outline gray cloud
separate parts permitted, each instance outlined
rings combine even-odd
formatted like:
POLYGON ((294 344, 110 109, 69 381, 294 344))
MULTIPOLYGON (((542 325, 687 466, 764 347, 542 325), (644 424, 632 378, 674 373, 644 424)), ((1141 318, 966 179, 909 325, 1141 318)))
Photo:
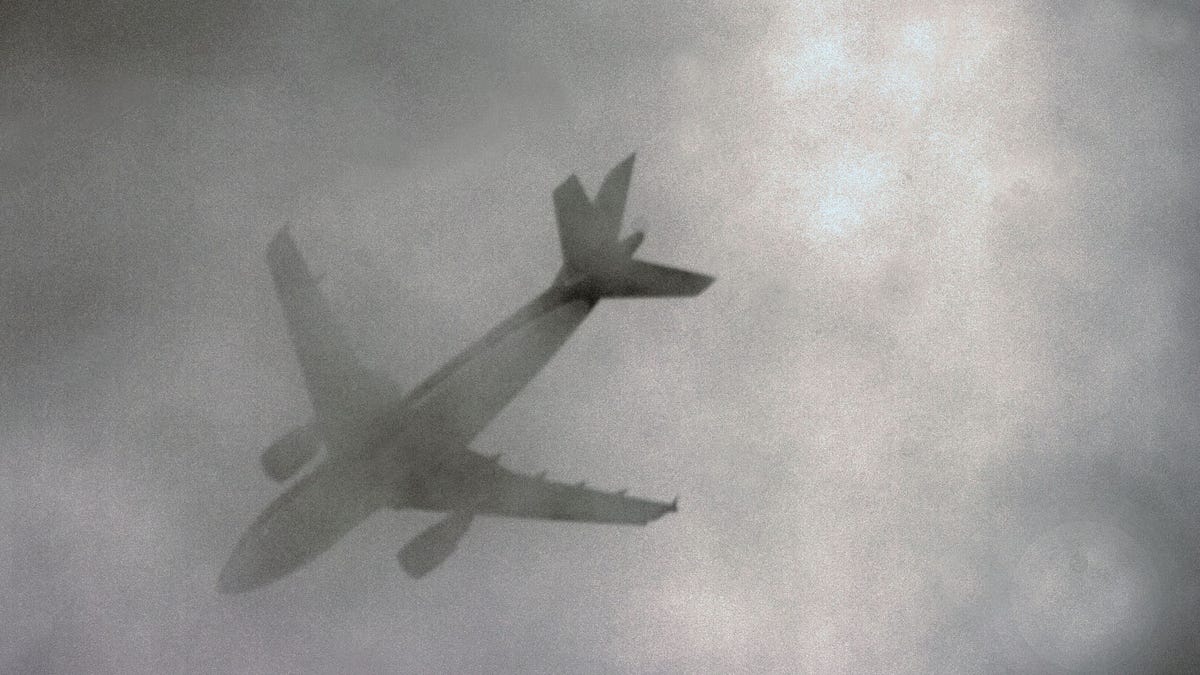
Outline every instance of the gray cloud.
POLYGON ((7 3, 2 11, 0 253, 4 540, 0 670, 24 672, 299 671, 802 671, 817 672, 1172 671, 1197 662, 1196 432, 1198 144, 1193 70, 1200 18, 1191 3, 1100 2, 1071 7, 823 2, 792 5, 455 3, 7 3), (644 530, 489 521, 472 530, 453 559, 419 584, 400 574, 394 554, 429 515, 376 516, 310 567, 257 594, 217 596, 214 579, 241 530, 276 492, 257 467, 257 452, 310 413, 261 260, 269 234, 288 222, 367 360, 411 385, 548 282, 558 262, 548 191, 573 170, 592 191, 606 169, 632 149, 640 154, 627 214, 647 227, 646 257, 714 272, 720 281, 695 301, 604 303, 552 364, 476 443, 518 468, 681 501, 681 512, 644 530))

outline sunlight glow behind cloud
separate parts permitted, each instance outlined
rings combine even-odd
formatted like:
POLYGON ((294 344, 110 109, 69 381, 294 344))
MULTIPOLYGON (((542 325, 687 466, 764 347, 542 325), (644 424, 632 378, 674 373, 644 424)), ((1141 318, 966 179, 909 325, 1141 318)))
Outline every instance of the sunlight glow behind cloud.
POLYGON ((896 174, 894 164, 879 154, 862 154, 851 149, 847 151, 830 166, 825 167, 818 173, 827 177, 823 195, 820 199, 813 221, 816 228, 821 231, 839 235, 863 225, 865 213, 886 209, 887 191, 896 174))

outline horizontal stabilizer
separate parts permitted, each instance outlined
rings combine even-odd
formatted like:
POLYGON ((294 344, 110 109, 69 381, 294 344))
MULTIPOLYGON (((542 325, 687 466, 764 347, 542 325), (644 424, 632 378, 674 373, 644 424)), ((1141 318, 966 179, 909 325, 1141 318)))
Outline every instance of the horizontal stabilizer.
POLYGON ((640 231, 636 231, 621 241, 620 246, 623 257, 628 258, 632 256, 637 250, 644 240, 645 236, 644 232, 640 231))
POLYGON ((596 284, 597 294, 603 297, 638 297, 697 296, 715 281, 711 276, 686 270, 630 259, 628 263, 597 277, 596 284))

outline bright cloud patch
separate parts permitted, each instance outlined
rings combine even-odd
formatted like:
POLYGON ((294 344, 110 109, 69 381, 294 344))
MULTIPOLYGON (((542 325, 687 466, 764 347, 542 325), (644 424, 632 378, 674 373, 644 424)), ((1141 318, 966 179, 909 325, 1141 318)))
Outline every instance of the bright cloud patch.
POLYGON ((819 231, 835 234, 842 234, 863 224, 866 213, 873 208, 880 206, 887 194, 887 189, 895 172, 894 164, 879 154, 857 155, 848 151, 823 173, 826 177, 823 195, 819 200, 813 221, 815 228, 819 231))
POLYGON ((892 64, 886 68, 879 74, 878 87, 881 93, 896 102, 905 106, 915 115, 920 112, 922 105, 928 94, 929 82, 927 77, 916 67, 912 64, 900 61, 892 64))
POLYGON ((903 31, 903 43, 906 48, 927 58, 932 58, 937 50, 937 44, 934 35, 934 31, 932 23, 928 21, 918 21, 908 24, 903 31))
POLYGON ((785 59, 781 67, 786 86, 794 92, 803 92, 829 84, 842 83, 854 80, 860 75, 861 68, 850 60, 845 47, 843 37, 836 35, 825 35, 809 42, 796 53, 785 59))

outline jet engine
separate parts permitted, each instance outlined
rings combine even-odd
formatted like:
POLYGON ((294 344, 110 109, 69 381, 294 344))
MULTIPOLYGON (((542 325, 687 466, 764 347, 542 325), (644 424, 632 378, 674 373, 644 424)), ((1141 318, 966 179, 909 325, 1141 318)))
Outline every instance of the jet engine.
POLYGON ((272 479, 281 483, 291 477, 314 457, 321 443, 312 424, 297 427, 276 441, 262 453, 261 462, 265 473, 272 479))
POLYGON ((473 518, 473 514, 466 511, 458 511, 426 529, 402 548, 397 557, 404 571, 414 578, 420 578, 436 567, 456 550, 458 543, 467 530, 473 518))

